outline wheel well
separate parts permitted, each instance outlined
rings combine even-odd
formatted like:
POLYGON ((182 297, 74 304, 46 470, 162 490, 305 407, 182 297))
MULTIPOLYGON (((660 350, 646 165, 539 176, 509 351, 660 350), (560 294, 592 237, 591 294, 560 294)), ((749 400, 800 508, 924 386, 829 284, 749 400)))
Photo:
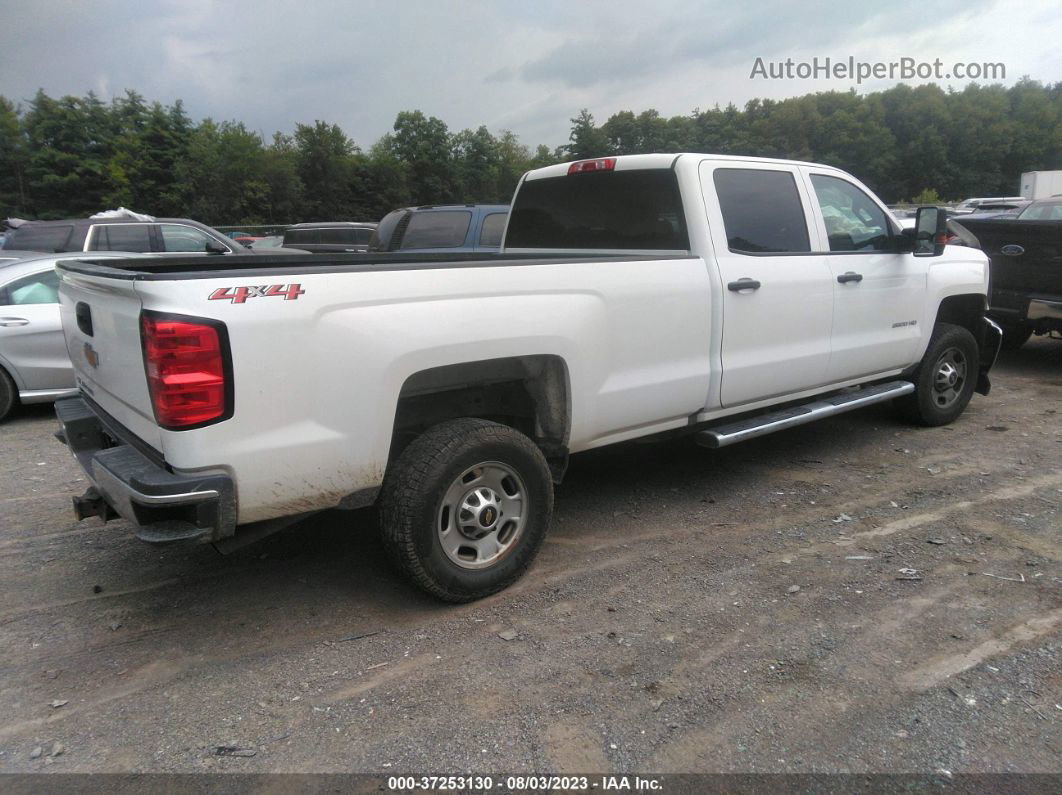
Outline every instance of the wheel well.
POLYGON ((942 322, 962 326, 968 330, 978 338, 981 333, 981 320, 987 307, 987 300, 985 296, 978 294, 950 296, 942 300, 937 313, 936 322, 942 322))
POLYGON ((555 481, 560 481, 567 463, 570 416, 570 400, 567 369, 563 359, 553 355, 533 355, 468 362, 428 369, 414 374, 403 384, 396 411, 390 454, 392 462, 409 443, 425 430, 443 421, 464 417, 477 417, 513 427, 533 440, 542 451, 550 465, 555 481))

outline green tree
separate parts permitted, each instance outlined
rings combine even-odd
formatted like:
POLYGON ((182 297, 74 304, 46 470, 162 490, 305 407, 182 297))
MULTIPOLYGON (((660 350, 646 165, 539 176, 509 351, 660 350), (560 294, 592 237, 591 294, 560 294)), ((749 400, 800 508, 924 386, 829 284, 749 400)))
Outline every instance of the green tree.
POLYGON ((593 115, 584 107, 576 118, 571 119, 572 126, 566 151, 569 156, 574 159, 585 159, 606 156, 614 153, 606 132, 595 126, 593 115))
POLYGON ((354 187, 354 166, 353 155, 358 151, 356 146, 337 124, 331 124, 318 120, 312 125, 297 124, 293 135, 298 174, 303 186, 302 217, 308 220, 345 220, 350 216, 354 187))
POLYGON ((393 132, 384 138, 384 145, 392 157, 403 165, 409 194, 415 204, 437 204, 455 201, 458 197, 457 171, 455 167, 451 140, 446 123, 435 117, 426 117, 420 110, 399 112, 393 127, 393 132))
POLYGON ((90 214, 106 208, 112 189, 109 165, 114 135, 110 116, 105 105, 91 92, 84 98, 68 96, 55 100, 38 90, 23 121, 23 127, 28 153, 26 176, 29 211, 42 218, 55 218, 90 214))
POLYGON ((4 217, 25 215, 26 211, 25 176, 27 157, 27 150, 16 105, 0 95, 0 211, 4 217))

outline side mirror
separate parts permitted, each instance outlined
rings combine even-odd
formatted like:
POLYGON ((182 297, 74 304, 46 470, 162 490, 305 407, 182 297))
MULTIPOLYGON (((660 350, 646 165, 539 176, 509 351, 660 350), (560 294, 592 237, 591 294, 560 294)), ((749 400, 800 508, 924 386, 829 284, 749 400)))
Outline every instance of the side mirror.
POLYGON ((916 215, 914 256, 940 256, 944 251, 947 238, 947 214, 943 209, 936 207, 919 207, 916 215))
POLYGON ((229 249, 223 245, 215 241, 211 240, 205 244, 205 250, 207 254, 226 254, 230 253, 229 249))

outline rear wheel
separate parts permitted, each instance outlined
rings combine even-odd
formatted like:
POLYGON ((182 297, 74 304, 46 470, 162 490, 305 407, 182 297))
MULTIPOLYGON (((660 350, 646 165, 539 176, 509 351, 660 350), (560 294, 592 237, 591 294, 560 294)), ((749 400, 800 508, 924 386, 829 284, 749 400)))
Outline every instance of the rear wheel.
POLYGON ((3 368, 0 368, 0 421, 4 420, 18 403, 18 395, 16 386, 11 378, 3 368))
POLYGON ((979 366, 979 348, 972 334, 963 327, 940 322, 935 328, 925 355, 911 379, 915 386, 915 392, 898 399, 896 403, 902 414, 911 421, 928 426, 937 426, 951 423, 964 411, 974 392, 979 366))
POLYGON ((389 557, 412 583, 440 599, 459 603, 481 598, 505 588, 521 576, 533 560, 547 532, 553 501, 552 483, 548 466, 540 450, 530 439, 512 428, 473 417, 443 422, 420 435, 402 453, 386 475, 380 505, 381 534, 389 557))

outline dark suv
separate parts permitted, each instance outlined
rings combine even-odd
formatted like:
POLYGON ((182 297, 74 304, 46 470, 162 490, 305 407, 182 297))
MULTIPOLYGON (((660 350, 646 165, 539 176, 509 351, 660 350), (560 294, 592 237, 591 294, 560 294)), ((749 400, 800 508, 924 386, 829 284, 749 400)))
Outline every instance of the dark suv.
POLYGON ((294 224, 285 230, 282 245, 286 248, 294 248, 316 253, 365 252, 377 224, 366 222, 314 222, 294 224))
POLYGON ((3 247, 7 249, 30 250, 51 253, 98 251, 116 251, 142 253, 168 253, 251 254, 249 249, 205 225, 189 219, 159 218, 149 221, 122 218, 90 219, 56 221, 26 221, 8 232, 3 247))

